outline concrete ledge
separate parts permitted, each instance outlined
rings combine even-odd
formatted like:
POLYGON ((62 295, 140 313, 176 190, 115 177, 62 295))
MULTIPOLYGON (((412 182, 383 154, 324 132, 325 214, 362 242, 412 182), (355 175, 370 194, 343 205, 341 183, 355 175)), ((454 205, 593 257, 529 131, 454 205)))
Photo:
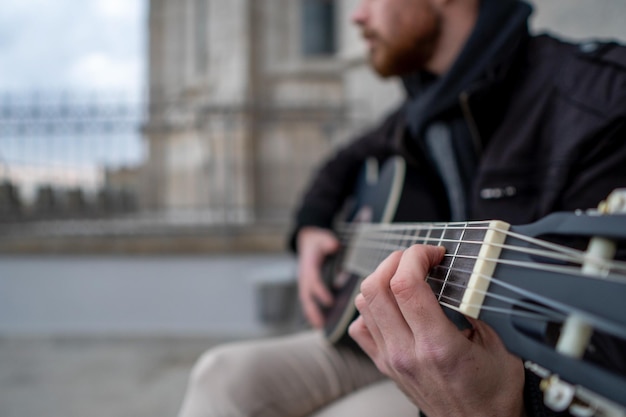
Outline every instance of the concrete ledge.
POLYGON ((200 227, 193 231, 174 228, 147 234, 94 234, 34 233, 13 233, 0 238, 0 253, 8 254, 31 253, 40 253, 61 254, 65 253, 82 254, 108 253, 113 254, 166 254, 223 253, 269 253, 286 252, 286 229, 277 227, 241 227, 233 228, 211 227, 200 227))

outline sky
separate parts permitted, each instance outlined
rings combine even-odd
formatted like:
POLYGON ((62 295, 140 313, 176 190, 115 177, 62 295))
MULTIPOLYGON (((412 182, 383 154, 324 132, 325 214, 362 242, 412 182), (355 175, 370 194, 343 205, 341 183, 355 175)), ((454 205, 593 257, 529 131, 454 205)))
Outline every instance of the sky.
POLYGON ((0 10, 0 91, 60 91, 111 90, 135 93, 142 91, 145 83, 146 0, 19 0, 15 1, 4 1, 0 10))
MULTIPOLYGON (((80 97, 104 92, 130 100, 141 96, 145 83, 145 46, 147 30, 147 0, 5 0, 0 8, 0 98, 4 99, 10 93, 14 103, 17 97, 30 97, 37 93, 54 97, 65 92, 80 97)), ((9 179, 30 193, 38 183, 76 185, 80 183, 94 186, 102 179, 102 166, 138 165, 145 154, 139 132, 114 136, 91 136, 0 137, 0 180, 9 179)))

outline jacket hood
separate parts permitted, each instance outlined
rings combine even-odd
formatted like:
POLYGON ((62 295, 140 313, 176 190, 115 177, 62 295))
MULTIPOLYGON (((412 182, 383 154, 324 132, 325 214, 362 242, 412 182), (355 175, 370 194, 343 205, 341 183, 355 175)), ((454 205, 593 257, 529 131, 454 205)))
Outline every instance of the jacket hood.
POLYGON ((460 94, 490 75, 497 68, 511 62, 521 38, 528 36, 527 20, 532 11, 531 5, 519 0, 482 0, 477 22, 464 47, 448 72, 438 78, 423 72, 408 75, 402 78, 409 100, 407 108, 407 124, 415 138, 421 136, 423 128, 432 120, 445 112, 458 106, 460 94))

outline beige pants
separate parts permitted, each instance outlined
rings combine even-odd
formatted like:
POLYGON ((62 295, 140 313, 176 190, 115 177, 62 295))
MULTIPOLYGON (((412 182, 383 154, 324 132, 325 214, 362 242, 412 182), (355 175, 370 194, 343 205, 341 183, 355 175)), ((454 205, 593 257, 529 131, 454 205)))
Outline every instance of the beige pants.
POLYGON ((384 377, 367 357, 344 348, 336 348, 328 344, 320 332, 309 331, 283 337, 230 343, 209 350, 198 360, 191 374, 179 417, 333 417, 348 416, 371 417, 393 416, 398 417, 417 417, 417 408, 404 397, 391 381, 384 377))

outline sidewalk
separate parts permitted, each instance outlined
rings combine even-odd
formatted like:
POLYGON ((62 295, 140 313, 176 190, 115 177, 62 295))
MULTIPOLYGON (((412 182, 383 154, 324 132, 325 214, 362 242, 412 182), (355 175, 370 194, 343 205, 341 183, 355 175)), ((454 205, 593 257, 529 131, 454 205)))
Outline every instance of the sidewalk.
MULTIPOLYGON (((0 417, 140 417, 175 416, 184 392, 188 374, 196 359, 210 346, 230 340, 262 337, 287 331, 292 328, 262 321, 257 298, 261 288, 290 279, 293 261, 289 255, 139 256, 20 256, 2 255, 0 259, 0 417)), ((270 313, 277 304, 272 301, 270 313)))
POLYGON ((0 415, 4 417, 140 417, 175 416, 181 401, 189 372, 196 358, 207 348, 226 339, 216 338, 95 338, 5 337, 0 339, 0 415))

